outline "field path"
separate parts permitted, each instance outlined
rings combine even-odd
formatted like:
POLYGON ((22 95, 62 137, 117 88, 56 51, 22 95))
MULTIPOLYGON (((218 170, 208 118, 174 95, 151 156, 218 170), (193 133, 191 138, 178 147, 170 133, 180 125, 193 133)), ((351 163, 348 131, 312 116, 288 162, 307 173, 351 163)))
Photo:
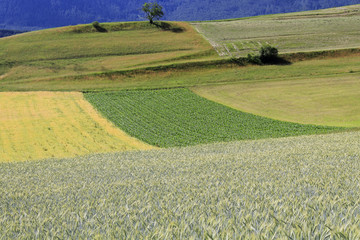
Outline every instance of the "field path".
POLYGON ((13 92, 11 93, 0 93, 0 162, 31 160, 56 157, 70 157, 100 152, 111 152, 136 149, 150 149, 152 147, 143 143, 138 140, 128 136, 105 119, 101 117, 83 97, 82 93, 44 92, 13 92))

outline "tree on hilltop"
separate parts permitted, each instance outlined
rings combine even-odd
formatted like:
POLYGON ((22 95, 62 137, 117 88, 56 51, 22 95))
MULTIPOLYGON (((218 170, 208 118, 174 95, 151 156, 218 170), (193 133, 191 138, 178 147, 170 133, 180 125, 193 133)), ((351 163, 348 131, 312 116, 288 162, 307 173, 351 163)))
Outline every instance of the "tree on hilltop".
POLYGON ((155 2, 152 2, 148 3, 144 3, 143 7, 142 5, 142 10, 145 14, 146 18, 149 20, 150 24, 154 24, 154 20, 159 20, 162 16, 163 18, 164 14, 162 10, 162 6, 155 2))

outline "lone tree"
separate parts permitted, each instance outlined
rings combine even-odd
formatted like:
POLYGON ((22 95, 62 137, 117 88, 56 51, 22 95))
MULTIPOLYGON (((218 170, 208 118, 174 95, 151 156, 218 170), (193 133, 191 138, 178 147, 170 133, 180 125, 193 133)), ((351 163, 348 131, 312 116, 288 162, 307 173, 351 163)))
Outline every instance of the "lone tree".
POLYGON ((146 3, 142 6, 142 10, 145 14, 147 19, 149 20, 150 24, 154 24, 154 20, 159 20, 162 16, 163 18, 164 14, 162 10, 162 6, 155 2, 150 2, 152 3, 146 3))

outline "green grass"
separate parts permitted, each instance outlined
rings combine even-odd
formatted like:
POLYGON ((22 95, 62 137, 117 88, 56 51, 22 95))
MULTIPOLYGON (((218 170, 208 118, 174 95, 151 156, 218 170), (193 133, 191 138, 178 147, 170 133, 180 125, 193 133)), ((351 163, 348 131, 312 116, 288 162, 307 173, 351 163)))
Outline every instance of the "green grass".
POLYGON ((201 96, 242 111, 278 120, 309 124, 349 127, 360 127, 360 74, 350 74, 346 76, 328 77, 312 79, 297 79, 277 81, 266 81, 250 82, 222 85, 200 86, 190 89, 201 96))
POLYGON ((162 147, 185 146, 207 143, 224 141, 225 142, 239 140, 269 138, 324 133, 341 130, 341 128, 298 124, 278 121, 238 111, 205 99, 198 96, 186 89, 171 89, 167 90, 123 91, 117 92, 88 93, 84 97, 99 110, 101 114, 129 134, 143 141, 156 146, 162 147))
POLYGON ((360 203, 360 154, 359 150, 360 140, 359 132, 337 134, 216 144, 193 147, 99 155, 59 160, 32 162, 0 164, 0 232, 3 239, 171 239, 359 239, 360 203))
POLYGON ((170 22, 170 30, 164 30, 144 22, 133 22, 131 23, 108 23, 100 25, 108 32, 97 32, 91 24, 51 29, 27 33, 6 38, 0 39, 0 73, 4 71, 4 66, 8 67, 3 80, 11 82, 30 80, 36 81, 45 78, 72 76, 94 73, 154 66, 185 61, 196 61, 217 58, 215 51, 188 23, 170 22))
POLYGON ((352 5, 352 6, 314 11, 283 14, 269 15, 249 18, 219 21, 201 22, 192 23, 200 32, 210 41, 221 56, 245 56, 249 53, 256 52, 263 44, 270 44, 275 46, 282 52, 288 52, 311 51, 348 48, 360 47, 360 34, 358 29, 360 18, 360 5, 352 5), (238 45, 238 49, 232 48, 233 44, 238 45))

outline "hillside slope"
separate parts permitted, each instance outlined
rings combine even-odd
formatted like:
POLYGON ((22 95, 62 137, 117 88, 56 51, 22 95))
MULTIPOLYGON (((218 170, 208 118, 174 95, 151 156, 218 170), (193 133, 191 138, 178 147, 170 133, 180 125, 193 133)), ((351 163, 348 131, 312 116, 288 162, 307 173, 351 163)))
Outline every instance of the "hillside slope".
MULTIPOLYGON (((276 45, 280 52, 314 51, 325 50, 321 52, 286 56, 293 66, 286 66, 287 70, 292 69, 289 73, 282 71, 285 66, 276 66, 276 71, 281 71, 281 76, 295 77, 293 70, 298 72, 298 77, 312 77, 325 74, 334 76, 334 63, 340 60, 333 59, 328 67, 320 63, 321 71, 304 72, 300 69, 296 70, 295 61, 316 58, 339 58, 357 55, 359 51, 360 33, 357 28, 360 17, 360 5, 307 12, 263 16, 236 20, 193 23, 205 36, 210 42, 208 42, 187 23, 173 22, 164 22, 162 28, 152 26, 145 22, 111 23, 100 24, 103 32, 98 31, 90 24, 65 27, 27 33, 11 37, 0 39, 0 91, 15 90, 80 90, 84 91, 93 90, 138 88, 180 87, 221 82, 235 82, 244 80, 261 79, 263 73, 253 71, 254 67, 238 69, 243 73, 235 76, 237 64, 220 57, 209 43, 211 42, 220 55, 243 56, 249 53, 256 53, 262 44, 268 43, 276 45), (349 50, 342 51, 341 47, 349 50)), ((279 78, 279 76, 265 70, 268 78, 279 78)), ((342 73, 356 70, 342 68, 342 73)), ((354 64, 358 59, 352 57, 354 64)))
POLYGON ((211 45, 204 39, 187 23, 180 23, 174 22, 168 23, 162 22, 160 28, 145 22, 131 22, 129 23, 113 23, 101 24, 100 29, 95 29, 91 24, 65 27, 27 33, 0 39, 0 79, 2 83, 21 81, 41 80, 47 78, 83 75, 94 73, 100 73, 165 65, 176 63, 206 60, 219 58, 211 45))

